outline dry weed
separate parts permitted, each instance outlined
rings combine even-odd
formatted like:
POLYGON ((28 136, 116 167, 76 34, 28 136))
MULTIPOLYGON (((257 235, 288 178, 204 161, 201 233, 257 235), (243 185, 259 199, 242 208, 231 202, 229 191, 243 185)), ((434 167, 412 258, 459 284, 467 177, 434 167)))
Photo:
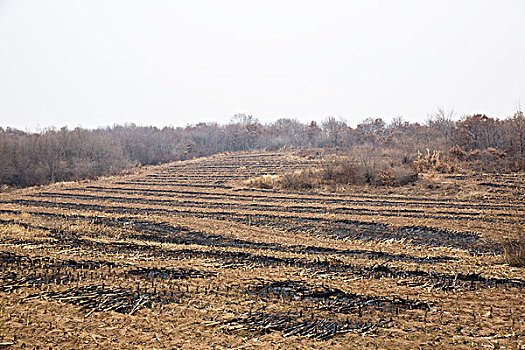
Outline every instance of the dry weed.
POLYGON ((503 244, 503 255, 506 263, 511 266, 518 267, 525 267, 525 233, 521 232, 517 239, 510 239, 506 240, 503 244))

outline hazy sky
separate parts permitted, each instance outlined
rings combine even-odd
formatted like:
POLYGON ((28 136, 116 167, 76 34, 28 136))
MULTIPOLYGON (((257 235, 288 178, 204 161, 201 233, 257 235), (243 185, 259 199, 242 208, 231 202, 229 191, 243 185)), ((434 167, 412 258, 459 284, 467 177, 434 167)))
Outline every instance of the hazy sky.
POLYGON ((457 114, 485 113, 494 117, 506 117, 525 104, 525 0, 442 0, 324 1, 287 0, 243 1, 107 0, 0 0, 0 125, 32 129, 63 125, 91 127, 129 122, 145 125, 184 125, 201 121, 227 122, 234 113, 252 114, 264 122, 283 117, 296 118, 302 121, 321 120, 330 115, 347 119, 353 124, 367 117, 381 117, 388 120, 399 115, 412 121, 425 119, 439 107, 456 110, 457 114))

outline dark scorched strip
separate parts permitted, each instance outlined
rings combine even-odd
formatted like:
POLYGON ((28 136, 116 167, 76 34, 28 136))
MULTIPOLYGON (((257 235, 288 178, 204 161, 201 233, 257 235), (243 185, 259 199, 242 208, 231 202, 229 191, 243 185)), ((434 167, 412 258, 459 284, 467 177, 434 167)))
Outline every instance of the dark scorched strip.
POLYGON ((340 313, 352 313, 361 308, 373 307, 383 311, 392 310, 395 308, 401 308, 410 310, 417 309, 428 311, 430 308, 430 303, 415 299, 410 300, 398 297, 390 297, 367 296, 350 293, 347 293, 337 288, 332 288, 324 286, 309 286, 305 281, 277 281, 258 284, 250 289, 251 292, 262 296, 270 294, 278 295, 284 298, 289 298, 292 300, 303 300, 312 301, 318 304, 321 310, 327 310, 340 313))
POLYGON ((40 298, 53 299, 61 302, 65 302, 73 305, 80 306, 83 310, 88 311, 88 315, 94 312, 114 311, 125 314, 133 314, 140 309, 146 307, 151 307, 153 302, 159 303, 164 302, 154 294, 121 288, 117 288, 103 285, 92 285, 88 286, 80 286, 69 288, 63 291, 42 292, 30 295, 25 300, 40 298))
POLYGON ((213 277, 217 275, 215 272, 198 270, 190 268, 168 268, 160 267, 162 268, 152 267, 136 267, 138 268, 127 271, 126 274, 133 275, 141 276, 145 278, 159 278, 168 280, 177 279, 202 278, 213 277))
MULTIPOLYGON (((249 313, 219 323, 224 331, 247 331, 265 334, 275 331, 280 332, 284 337, 297 336, 322 340, 330 339, 340 334, 351 332, 357 332, 363 334, 367 334, 372 332, 379 328, 383 328, 388 327, 388 323, 382 319, 375 323, 370 321, 362 322, 352 322, 348 320, 317 319, 305 320, 300 320, 297 316, 293 316, 284 314, 275 314, 259 312, 249 313)), ((209 324, 217 324, 215 321, 209 324)))

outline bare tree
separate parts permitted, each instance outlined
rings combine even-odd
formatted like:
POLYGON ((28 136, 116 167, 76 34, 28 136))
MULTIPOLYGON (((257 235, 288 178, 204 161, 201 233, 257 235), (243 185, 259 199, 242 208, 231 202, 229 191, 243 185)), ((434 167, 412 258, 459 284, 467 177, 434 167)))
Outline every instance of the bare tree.
POLYGON ((343 134, 347 128, 347 124, 344 120, 340 119, 339 120, 332 116, 330 116, 323 121, 322 124, 323 131, 327 134, 328 140, 330 145, 335 146, 339 146, 342 139, 343 134))

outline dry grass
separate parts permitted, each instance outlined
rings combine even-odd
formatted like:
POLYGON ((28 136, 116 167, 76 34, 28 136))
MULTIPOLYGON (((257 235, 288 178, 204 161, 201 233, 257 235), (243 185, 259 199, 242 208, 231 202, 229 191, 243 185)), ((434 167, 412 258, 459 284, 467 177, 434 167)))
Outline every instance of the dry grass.
POLYGON ((525 233, 521 232, 517 239, 509 239, 504 242, 503 247, 503 254, 505 262, 511 266, 518 267, 525 267, 525 233))
MULTIPOLYGON (((432 154, 428 148, 425 154, 418 152, 417 158, 414 162, 415 168, 419 171, 436 171, 442 173, 452 173, 456 171, 457 165, 447 157, 443 155, 441 151, 433 151, 432 154)), ((455 154, 460 151, 454 148, 451 153, 455 154)))

